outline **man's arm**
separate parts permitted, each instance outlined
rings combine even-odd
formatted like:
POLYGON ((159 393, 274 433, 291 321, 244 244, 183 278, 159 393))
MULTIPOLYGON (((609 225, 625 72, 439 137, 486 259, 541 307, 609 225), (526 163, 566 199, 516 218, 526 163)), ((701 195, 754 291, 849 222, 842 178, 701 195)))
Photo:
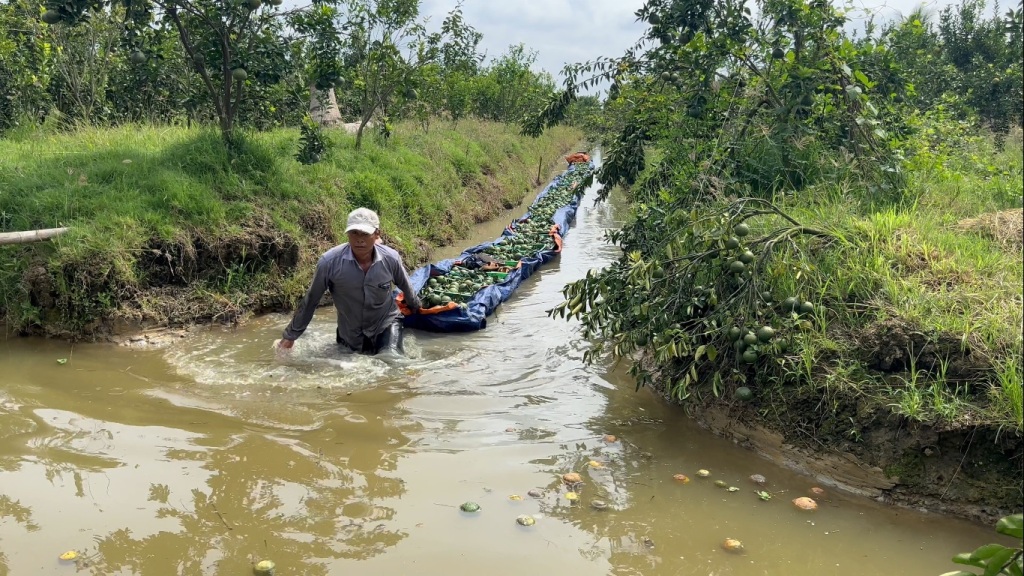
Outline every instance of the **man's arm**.
POLYGON ((316 267, 315 274, 307 293, 300 304, 293 317, 283 334, 282 346, 287 348, 295 340, 302 335, 312 318, 323 294, 327 289, 329 276, 327 261, 322 257, 316 267))
POLYGON ((421 306, 420 300, 413 287, 400 257, 396 256, 393 262, 393 269, 392 274, 395 285, 403 292, 405 304, 414 312, 418 312, 421 306))

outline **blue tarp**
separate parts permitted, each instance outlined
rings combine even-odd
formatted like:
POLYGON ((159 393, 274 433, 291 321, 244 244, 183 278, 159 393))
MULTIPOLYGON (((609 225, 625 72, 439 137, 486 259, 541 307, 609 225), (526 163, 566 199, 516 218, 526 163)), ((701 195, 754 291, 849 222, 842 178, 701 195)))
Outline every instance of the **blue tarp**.
MULTIPOLYGON (((553 250, 541 250, 534 254, 522 257, 519 267, 511 271, 502 283, 487 286, 480 290, 463 306, 435 314, 414 314, 404 317, 405 327, 437 332, 465 332, 483 329, 487 324, 487 319, 501 303, 507 301, 521 284, 543 265, 559 255, 553 250)), ((456 262, 483 251, 514 233, 506 229, 499 238, 467 249, 457 258, 444 260, 418 268, 410 276, 411 283, 418 294, 431 277, 444 274, 450 271, 456 262)), ((560 233, 563 239, 568 235, 570 225, 574 222, 579 203, 589 183, 588 177, 582 181, 570 203, 558 209, 552 217, 552 224, 558 224, 560 233)), ((595 165, 591 164, 573 164, 564 172, 553 179, 537 197, 531 208, 568 177, 578 170, 589 169, 592 176, 595 165)), ((518 221, 529 218, 531 212, 527 211, 518 221)))

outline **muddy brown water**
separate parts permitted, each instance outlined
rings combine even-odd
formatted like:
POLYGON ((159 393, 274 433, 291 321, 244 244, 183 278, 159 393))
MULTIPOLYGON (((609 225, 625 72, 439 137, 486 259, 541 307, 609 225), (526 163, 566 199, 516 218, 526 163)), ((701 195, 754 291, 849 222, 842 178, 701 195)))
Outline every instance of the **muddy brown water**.
MULTIPOLYGON (((73 574, 250 574, 255 560, 273 559, 279 575, 487 574, 497 576, 539 573, 570 575, 937 575, 955 568, 948 558, 993 540, 991 528, 916 511, 896 509, 830 489, 815 513, 800 512, 789 502, 821 481, 796 474, 689 423, 680 410, 647 391, 637 392, 622 368, 606 363, 585 368, 581 358, 587 346, 574 322, 548 319, 544 311, 560 301, 561 286, 614 259, 617 250, 603 242, 604 230, 617 226, 624 210, 614 204, 592 205, 593 188, 583 203, 562 255, 526 282, 483 331, 467 334, 407 333, 408 359, 350 357, 333 348, 333 312, 323 309, 289 357, 278 357, 271 348, 288 318, 268 315, 237 329, 204 329, 163 348, 147 349, 16 339, 0 343, 0 575, 73 574), (580 472, 579 501, 568 500, 561 475, 580 472), (770 501, 759 500, 749 475, 767 476, 770 501), (734 555, 719 548, 726 537, 741 540, 745 551, 734 555), (468 515, 457 507, 466 500, 480 504, 480 512, 468 515), (529 528, 515 523, 525 513, 537 519, 529 528), (76 562, 61 562, 58 555, 77 550, 76 562), (713 485, 717 479, 740 489, 733 493, 713 485), (609 504, 601 511, 589 506, 595 497, 609 504)), ((501 220, 482 226, 465 245, 494 238, 506 222, 501 220)))

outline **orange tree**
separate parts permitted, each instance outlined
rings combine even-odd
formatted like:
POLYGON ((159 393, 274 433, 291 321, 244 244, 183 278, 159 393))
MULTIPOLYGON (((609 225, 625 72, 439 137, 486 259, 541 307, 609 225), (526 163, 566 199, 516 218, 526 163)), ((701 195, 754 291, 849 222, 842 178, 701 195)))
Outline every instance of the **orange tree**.
POLYGON ((166 25, 175 31, 188 64, 204 86, 215 113, 221 133, 227 141, 231 140, 239 109, 250 90, 278 82, 287 69, 288 45, 283 39, 284 15, 278 8, 283 0, 230 0, 225 2, 209 0, 48 0, 40 20, 51 25, 77 25, 99 11, 113 11, 122 16, 123 36, 121 42, 131 64, 137 66, 152 65, 152 59, 160 53, 149 44, 157 29, 166 25))
POLYGON ((775 206, 774 199, 799 194, 814 182, 856 178, 877 202, 899 200, 903 187, 901 156, 884 120, 907 87, 891 59, 878 57, 886 48, 875 43, 855 43, 844 33, 845 17, 826 0, 650 0, 635 14, 650 25, 643 37, 622 56, 567 66, 564 87, 522 125, 525 133, 534 134, 565 120, 581 90, 600 85, 609 86, 605 107, 607 136, 603 138, 598 197, 603 200, 616 185, 627 190, 633 205, 633 221, 609 236, 625 253, 618 262, 565 287, 565 299, 550 314, 581 319, 585 333, 595 338, 588 361, 607 353, 626 359, 646 352, 650 362, 635 362, 631 369, 640 387, 660 375, 677 398, 686 398, 697 384, 709 383, 716 394, 721 392, 723 374, 743 383, 774 363, 769 360, 794 342, 792 335, 814 323, 819 307, 792 279, 801 279, 804 251, 843 246, 843 236, 826 229, 806 226, 775 206))

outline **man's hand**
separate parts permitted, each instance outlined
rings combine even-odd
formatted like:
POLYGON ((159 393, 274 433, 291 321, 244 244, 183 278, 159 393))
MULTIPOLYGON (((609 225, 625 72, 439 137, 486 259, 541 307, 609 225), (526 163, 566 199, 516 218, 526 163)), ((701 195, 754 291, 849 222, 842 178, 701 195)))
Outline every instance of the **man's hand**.
POLYGON ((278 343, 278 348, 286 350, 292 348, 294 344, 294 340, 290 340, 282 338, 278 343))

